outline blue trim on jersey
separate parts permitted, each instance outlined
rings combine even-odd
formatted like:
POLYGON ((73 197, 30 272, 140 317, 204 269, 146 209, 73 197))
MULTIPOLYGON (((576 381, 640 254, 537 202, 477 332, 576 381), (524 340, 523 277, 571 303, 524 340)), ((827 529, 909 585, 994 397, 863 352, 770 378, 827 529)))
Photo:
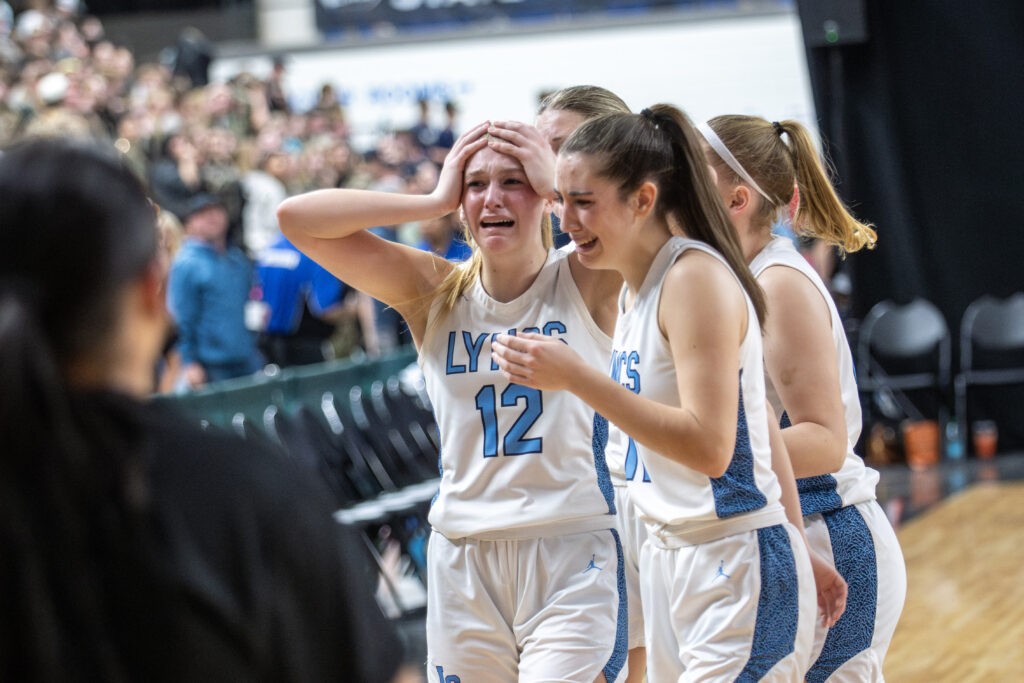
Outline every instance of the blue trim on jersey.
MULTIPOLYGON (((443 479, 443 468, 442 457, 441 453, 442 449, 440 447, 438 450, 438 469, 439 477, 443 479)), ((440 491, 440 484, 438 489, 435 493, 430 502, 430 507, 432 507, 439 497, 440 491)))
POLYGON ((616 680, 626 662, 628 650, 628 599, 626 590, 625 567, 624 555, 620 539, 615 529, 609 529, 615 540, 617 559, 617 587, 619 600, 618 604, 617 623, 615 642, 611 656, 603 669, 606 680, 611 683, 616 680))
POLYGON ((835 511, 843 507, 843 502, 838 492, 838 481, 830 474, 814 476, 796 479, 802 514, 804 516, 815 514, 835 511))
POLYGON ((738 410, 736 442, 732 459, 726 472, 722 477, 710 479, 714 497, 716 512, 719 518, 723 518, 759 509, 767 504, 767 498, 757 487, 754 475, 754 460, 749 435, 741 387, 738 410))
POLYGON ((799 594, 797 573, 790 539, 783 524, 757 529, 760 560, 760 594, 750 656, 743 670, 736 679, 737 683, 758 682, 782 659, 794 652, 799 613, 799 594))
POLYGON ((607 419, 595 412, 593 417, 592 438, 592 449, 599 488, 608 506, 609 514, 617 514, 614 499, 614 490, 606 460, 606 448, 608 440, 609 428, 607 419))
POLYGON ((878 590, 877 561, 873 537, 859 510, 852 505, 822 515, 829 532, 836 568, 849 585, 846 609, 838 622, 828 631, 820 656, 807 673, 806 680, 810 683, 824 681, 846 662, 871 646, 875 627, 878 590))

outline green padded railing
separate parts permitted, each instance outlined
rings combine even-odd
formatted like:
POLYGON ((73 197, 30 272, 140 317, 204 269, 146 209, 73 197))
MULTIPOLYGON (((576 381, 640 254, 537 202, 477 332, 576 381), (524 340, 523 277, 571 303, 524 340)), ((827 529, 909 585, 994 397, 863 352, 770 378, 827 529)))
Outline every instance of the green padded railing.
POLYGON ((358 385, 367 390, 373 382, 397 373, 417 359, 415 349, 410 346, 401 348, 386 356, 370 360, 351 361, 346 359, 326 362, 321 364, 284 369, 273 375, 259 375, 253 378, 242 378, 221 382, 188 394, 170 397, 187 412, 214 425, 229 428, 234 417, 240 413, 260 427, 266 410, 271 405, 290 413, 299 406, 306 405, 318 411, 323 394, 328 391, 345 398, 351 387, 358 385))

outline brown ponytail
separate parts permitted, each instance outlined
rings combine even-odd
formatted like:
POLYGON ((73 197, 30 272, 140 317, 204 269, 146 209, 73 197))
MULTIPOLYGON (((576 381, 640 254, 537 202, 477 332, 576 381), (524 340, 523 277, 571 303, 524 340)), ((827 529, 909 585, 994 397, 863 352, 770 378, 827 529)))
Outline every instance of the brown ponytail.
POLYGON ((599 161, 598 174, 618 183, 621 196, 625 197, 649 180, 657 185, 659 192, 655 209, 662 218, 676 220, 688 236, 703 241, 720 253, 738 278, 752 301, 761 327, 765 321, 766 307, 763 292, 748 268, 736 235, 711 176, 700 143, 700 137, 685 113, 672 105, 658 104, 638 114, 611 114, 587 121, 563 144, 560 154, 581 153, 595 156, 599 161))

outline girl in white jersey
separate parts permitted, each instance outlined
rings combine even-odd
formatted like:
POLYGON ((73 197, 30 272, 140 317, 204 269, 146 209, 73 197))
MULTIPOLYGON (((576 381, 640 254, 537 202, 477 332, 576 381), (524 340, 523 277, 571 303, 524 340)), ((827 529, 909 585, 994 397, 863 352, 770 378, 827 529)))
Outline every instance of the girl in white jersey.
POLYGON ((572 236, 585 266, 619 270, 625 281, 612 358, 612 379, 595 371, 563 345, 546 343, 541 336, 500 336, 494 350, 506 375, 515 382, 548 390, 565 389, 577 395, 631 436, 625 467, 631 497, 650 533, 640 558, 649 681, 801 679, 808 664, 815 616, 813 580, 808 555, 780 503, 780 486, 772 470, 761 357, 760 320, 764 307, 762 293, 747 269, 689 120, 675 107, 659 105, 638 115, 610 115, 585 123, 562 146, 555 175, 563 207, 563 226, 572 236), (671 237, 670 225, 688 237, 671 237))
POLYGON ((794 179, 799 189, 799 203, 794 222, 798 231, 851 252, 875 246, 876 232, 850 215, 835 193, 805 128, 795 121, 772 122, 751 116, 718 116, 699 128, 707 141, 705 152, 717 175, 717 184, 739 237, 746 261, 765 291, 769 314, 765 328, 764 351, 769 397, 783 424, 782 434, 796 475, 808 541, 821 555, 832 560, 849 585, 847 608, 840 620, 829 629, 817 627, 813 662, 807 681, 882 681, 882 664, 905 600, 906 578, 903 557, 894 531, 874 497, 878 476, 853 450, 861 431, 861 410, 851 354, 839 314, 826 285, 788 239, 771 235, 772 220, 794 197, 794 179))
MULTIPOLYGON (((551 149, 550 166, 553 175, 555 157, 564 141, 585 121, 601 115, 616 113, 630 113, 628 106, 615 94, 599 86, 580 85, 563 88, 550 94, 540 103, 534 127, 514 122, 495 122, 492 133, 503 140, 493 148, 515 155, 517 148, 546 146, 551 149)), ((638 567, 639 549, 646 536, 645 528, 629 502, 624 469, 626 450, 621 430, 609 429, 607 442, 594 444, 598 449, 602 447, 614 489, 616 525, 625 557, 625 584, 628 600, 628 665, 621 680, 625 683, 642 683, 645 669, 644 633, 638 567)), ((603 293, 594 293, 611 309, 609 315, 614 321, 617 296, 622 283, 618 275, 598 280, 595 285, 609 288, 603 293)), ((605 418, 597 416, 602 428, 607 428, 605 418)), ((554 178, 549 184, 554 192, 554 178)))
POLYGON ((490 354, 495 335, 536 332, 572 347, 596 367, 605 367, 610 350, 611 319, 603 318, 601 302, 588 295, 598 275, 579 265, 578 257, 550 249, 549 204, 539 193, 552 191, 524 170, 540 166, 527 149, 516 150, 526 162, 488 148, 487 122, 470 130, 454 144, 431 195, 405 195, 347 190, 322 190, 286 200, 277 211, 282 230, 294 244, 344 281, 398 309, 410 327, 442 436, 441 485, 428 517, 434 529, 428 548, 427 672, 430 681, 615 681, 626 656, 626 601, 621 592, 623 561, 612 514, 612 489, 605 466, 593 453, 593 410, 574 397, 508 383, 490 354), (475 252, 466 264, 456 266, 431 254, 377 238, 365 228, 444 216, 460 205, 475 252))

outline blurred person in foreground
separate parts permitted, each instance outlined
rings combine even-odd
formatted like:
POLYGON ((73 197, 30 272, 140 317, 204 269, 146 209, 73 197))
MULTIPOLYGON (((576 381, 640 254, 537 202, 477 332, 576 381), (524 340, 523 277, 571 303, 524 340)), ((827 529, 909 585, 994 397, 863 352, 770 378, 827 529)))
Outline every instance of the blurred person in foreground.
POLYGON ((0 548, 0 681, 387 681, 401 659, 395 634, 377 606, 360 558, 362 545, 351 529, 335 524, 324 489, 272 448, 213 429, 204 431, 167 402, 149 402, 153 368, 168 324, 163 300, 166 266, 159 252, 154 212, 136 179, 111 150, 52 140, 25 143, 0 156, 0 377, 5 390, 0 395, 0 548))

